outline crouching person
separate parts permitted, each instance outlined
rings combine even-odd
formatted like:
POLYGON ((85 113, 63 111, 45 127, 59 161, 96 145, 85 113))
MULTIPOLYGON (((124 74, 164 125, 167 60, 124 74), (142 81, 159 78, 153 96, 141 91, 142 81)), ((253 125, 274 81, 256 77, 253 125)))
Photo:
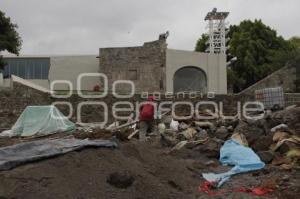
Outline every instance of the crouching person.
MULTIPOLYGON (((140 118, 139 129, 139 137, 140 141, 146 141, 147 135, 151 133, 154 129, 155 127, 154 112, 154 108, 153 104, 149 103, 145 103, 147 104, 143 104, 140 108, 140 115, 139 120, 140 118)), ((154 97, 153 96, 149 96, 148 98, 148 102, 152 102, 154 101, 154 97)))

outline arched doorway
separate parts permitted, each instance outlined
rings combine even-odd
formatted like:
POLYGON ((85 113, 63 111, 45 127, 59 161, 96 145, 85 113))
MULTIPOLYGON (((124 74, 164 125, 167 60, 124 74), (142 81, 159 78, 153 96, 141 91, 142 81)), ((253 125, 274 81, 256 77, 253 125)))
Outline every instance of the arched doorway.
POLYGON ((174 92, 175 93, 185 91, 194 91, 203 92, 203 93, 207 91, 207 82, 206 73, 202 70, 199 68, 192 66, 188 66, 181 68, 175 72, 173 80, 174 92))

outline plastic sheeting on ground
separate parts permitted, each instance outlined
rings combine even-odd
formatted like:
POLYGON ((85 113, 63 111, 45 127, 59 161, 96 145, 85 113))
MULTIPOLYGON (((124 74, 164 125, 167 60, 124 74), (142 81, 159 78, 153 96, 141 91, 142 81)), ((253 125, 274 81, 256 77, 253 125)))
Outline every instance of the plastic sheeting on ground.
POLYGON ((85 147, 117 147, 117 143, 113 141, 107 140, 87 140, 89 139, 82 140, 73 138, 69 139, 65 139, 61 138, 62 139, 46 140, 32 141, 6 147, 0 148, 0 170, 8 170, 29 162, 45 159, 67 153, 75 150, 79 150, 85 147))
POLYGON ((54 106, 50 105, 51 106, 28 106, 23 112, 20 116, 17 121, 14 125, 11 130, 5 131, 0 134, 0 137, 16 137, 20 136, 23 137, 37 135, 39 136, 51 134, 58 132, 70 131, 76 129, 75 124, 70 121, 54 106))
POLYGON ((210 173, 204 173, 202 174, 203 176, 207 181, 217 183, 219 187, 231 177, 232 175, 245 172, 256 170, 263 168, 265 165, 250 147, 246 147, 237 142, 233 140, 227 140, 221 148, 220 153, 220 162, 224 165, 235 165, 232 169, 227 172, 218 174, 210 173))

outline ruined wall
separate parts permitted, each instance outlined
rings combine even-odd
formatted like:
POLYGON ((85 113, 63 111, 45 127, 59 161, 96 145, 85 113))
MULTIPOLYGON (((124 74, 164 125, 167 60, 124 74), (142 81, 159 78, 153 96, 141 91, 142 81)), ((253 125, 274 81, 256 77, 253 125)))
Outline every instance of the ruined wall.
POLYGON ((36 90, 32 88, 30 88, 18 83, 14 83, 13 86, 14 86, 13 90, 12 88, 0 89, 0 131, 10 128, 16 121, 25 108, 30 105, 46 105, 51 104, 51 97, 47 94, 36 90))
POLYGON ((239 93, 241 94, 245 94, 254 95, 255 90, 266 88, 277 87, 282 87, 285 93, 291 93, 296 92, 296 68, 294 67, 286 66, 281 69, 275 72, 263 79, 239 93))
MULTIPOLYGON (((55 102, 70 102, 74 110, 71 120, 74 122, 78 122, 77 113, 77 108, 79 103, 88 101, 89 102, 105 102, 108 106, 108 121, 109 123, 113 122, 112 107, 115 102, 130 102, 136 105, 136 102, 141 102, 146 100, 142 96, 137 94, 133 97, 129 99, 119 99, 110 94, 106 97, 102 99, 86 99, 82 98, 77 95, 73 95, 69 98, 65 99, 55 98, 51 97, 50 94, 39 91, 28 87, 22 84, 14 82, 13 89, 0 89, 0 132, 6 129, 10 129, 15 122, 16 122, 20 115, 27 106, 34 105, 49 105, 55 102)), ((208 100, 217 102, 223 102, 224 108, 224 112, 229 115, 235 115, 237 108, 237 101, 243 102, 252 98, 248 96, 228 95, 216 95, 214 99, 209 99, 205 96, 199 96, 194 98, 190 98, 187 96, 180 96, 177 98, 166 98, 166 96, 161 96, 161 101, 188 101, 194 104, 200 101, 208 100)), ((81 118, 84 123, 102 122, 105 114, 103 107, 96 105, 85 105, 82 109, 81 118)), ((67 116, 69 113, 69 107, 65 105, 57 105, 58 109, 67 116)), ((183 113, 189 113, 188 106, 180 105, 176 106, 176 110, 183 113)), ((212 108, 212 106, 208 106, 202 105, 200 109, 212 108)), ((122 115, 127 115, 127 113, 123 113, 122 115)))
MULTIPOLYGON (((135 47, 113 48, 101 48, 99 60, 100 64, 100 73, 107 74, 108 80, 109 89, 111 89, 112 83, 117 80, 130 80, 134 82, 136 87, 136 93, 147 92, 164 91, 166 87, 165 79, 166 57, 166 50, 167 46, 165 38, 160 38, 159 40, 145 43, 143 46, 135 47)), ((128 87, 123 86, 118 90, 125 92, 128 87)))
POLYGON ((299 63, 297 64, 296 65, 296 92, 300 93, 300 63, 299 63))

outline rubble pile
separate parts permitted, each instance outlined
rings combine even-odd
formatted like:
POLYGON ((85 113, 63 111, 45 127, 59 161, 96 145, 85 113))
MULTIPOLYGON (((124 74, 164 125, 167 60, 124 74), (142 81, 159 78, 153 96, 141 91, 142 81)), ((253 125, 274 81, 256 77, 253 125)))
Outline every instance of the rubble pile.
MULTIPOLYGON (((0 192, 0 196, 10 198, 26 192, 30 198, 32 193, 38 194, 39 199, 48 194, 48 190, 52 190, 54 194, 65 197, 65 189, 61 189, 61 182, 70 187, 70 195, 72 199, 83 184, 89 184, 92 188, 83 190, 82 195, 86 197, 104 196, 108 198, 133 198, 208 198, 212 196, 219 196, 223 198, 251 198, 266 195, 281 198, 298 198, 300 191, 299 181, 300 157, 300 106, 294 106, 275 112, 265 111, 263 119, 241 119, 235 118, 227 121, 223 116, 208 120, 199 119, 176 120, 170 116, 166 119, 157 120, 156 131, 148 134, 146 141, 139 140, 139 129, 135 121, 128 122, 120 125, 117 121, 105 129, 95 126, 77 126, 76 131, 52 134, 41 137, 14 137, 1 139, 0 146, 16 145, 24 142, 40 140, 72 139, 76 138, 80 142, 88 141, 92 143, 103 140, 115 142, 118 147, 98 150, 93 147, 82 150, 77 150, 56 158, 38 162, 34 165, 29 164, 0 173, 0 177, 3 179, 2 186, 9 188, 14 185, 19 192, 0 192), (40 184, 30 180, 34 177, 39 182, 43 182, 45 172, 48 176, 42 191, 40 184), (21 172, 25 181, 18 180, 21 172), (39 171, 32 172, 33 166, 39 171), (23 185, 28 182, 28 186, 23 185)), ((203 111, 199 115, 214 116, 210 111, 203 111)))
MULTIPOLYGON (((283 169, 299 168, 300 152, 300 107, 292 106, 280 111, 273 112, 267 111, 266 112, 263 119, 256 120, 242 119, 224 120, 224 118, 220 117, 213 120, 186 120, 178 121, 172 120, 170 124, 166 124, 168 128, 161 135, 161 144, 164 146, 172 147, 171 152, 182 149, 184 147, 191 150, 198 151, 210 158, 219 158, 220 149, 226 140, 232 139, 252 149, 260 158, 264 163, 279 166, 283 169)), ((211 114, 207 111, 202 114, 211 114)))

